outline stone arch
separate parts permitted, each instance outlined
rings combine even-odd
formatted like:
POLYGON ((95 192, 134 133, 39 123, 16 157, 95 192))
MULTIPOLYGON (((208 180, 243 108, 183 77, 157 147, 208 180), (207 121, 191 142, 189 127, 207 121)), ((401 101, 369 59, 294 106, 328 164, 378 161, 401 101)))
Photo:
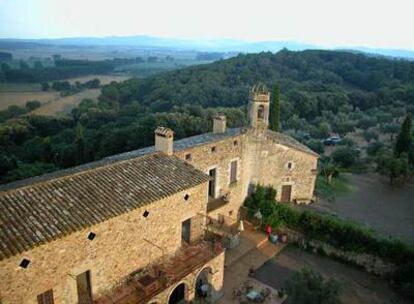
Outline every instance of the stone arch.
POLYGON ((206 299, 211 297, 211 293, 213 290, 213 286, 212 282, 213 276, 213 269, 211 266, 207 265, 200 270, 194 278, 193 285, 195 289, 195 294, 196 298, 204 298, 206 299))
POLYGON ((168 296, 167 301, 168 304, 178 304, 189 300, 189 288, 188 284, 184 281, 177 283, 171 290, 168 296))

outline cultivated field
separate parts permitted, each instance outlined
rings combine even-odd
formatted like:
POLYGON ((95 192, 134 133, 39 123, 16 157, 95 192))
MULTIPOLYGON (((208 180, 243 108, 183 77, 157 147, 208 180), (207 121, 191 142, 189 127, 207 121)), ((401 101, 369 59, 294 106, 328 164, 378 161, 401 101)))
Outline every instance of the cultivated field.
POLYGON ((0 92, 0 110, 6 109, 12 105, 22 106, 24 107, 27 101, 35 100, 39 101, 43 103, 52 102, 50 101, 56 100, 60 98, 59 92, 0 92))
POLYGON ((39 108, 32 113, 39 115, 55 115, 61 113, 67 113, 71 111, 75 107, 84 99, 87 98, 91 99, 96 100, 100 93, 100 89, 92 89, 88 90, 69 96, 63 97, 53 100, 39 108))

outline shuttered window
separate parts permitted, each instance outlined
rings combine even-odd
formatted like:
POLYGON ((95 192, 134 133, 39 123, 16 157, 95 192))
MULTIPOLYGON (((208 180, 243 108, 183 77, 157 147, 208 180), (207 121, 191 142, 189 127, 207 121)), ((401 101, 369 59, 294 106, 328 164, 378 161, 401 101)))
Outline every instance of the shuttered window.
POLYGON ((230 179, 230 184, 237 182, 237 161, 233 161, 231 162, 230 179))
POLYGON ((37 300, 38 304, 54 304, 53 291, 52 289, 49 290, 37 296, 37 300))

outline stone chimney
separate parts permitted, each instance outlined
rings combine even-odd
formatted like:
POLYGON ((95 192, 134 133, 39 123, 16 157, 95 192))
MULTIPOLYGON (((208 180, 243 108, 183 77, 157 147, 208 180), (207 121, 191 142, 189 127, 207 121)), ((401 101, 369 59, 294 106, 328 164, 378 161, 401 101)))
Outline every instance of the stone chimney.
POLYGON ((163 127, 158 127, 155 131, 155 149, 156 151, 160 151, 168 155, 173 155, 173 132, 171 129, 163 127))
POLYGON ((222 134, 226 132, 226 116, 223 114, 219 114, 213 118, 213 133, 216 134, 222 134))

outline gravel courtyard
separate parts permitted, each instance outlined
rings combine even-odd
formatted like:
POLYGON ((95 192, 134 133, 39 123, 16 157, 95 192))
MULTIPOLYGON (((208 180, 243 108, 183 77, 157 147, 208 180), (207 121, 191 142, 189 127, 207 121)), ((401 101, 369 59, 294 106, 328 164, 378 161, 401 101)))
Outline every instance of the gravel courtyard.
POLYGON ((389 236, 396 237, 414 244, 414 183, 407 183, 403 186, 390 186, 388 179, 377 174, 367 174, 359 175, 349 174, 348 176, 351 184, 354 189, 351 193, 337 198, 334 202, 321 201, 317 203, 302 208, 325 212, 329 212, 344 218, 348 218, 358 222, 362 223, 385 236, 389 236))
POLYGON ((301 269, 307 267, 319 272, 323 277, 336 279, 340 284, 341 288, 340 298, 341 303, 364 304, 385 304, 387 303, 404 304, 409 302, 400 298, 390 287, 387 283, 376 277, 352 266, 346 265, 328 258, 319 256, 302 250, 292 246, 287 246, 281 252, 258 269, 254 275, 254 278, 276 289, 280 289, 293 272, 301 269))

